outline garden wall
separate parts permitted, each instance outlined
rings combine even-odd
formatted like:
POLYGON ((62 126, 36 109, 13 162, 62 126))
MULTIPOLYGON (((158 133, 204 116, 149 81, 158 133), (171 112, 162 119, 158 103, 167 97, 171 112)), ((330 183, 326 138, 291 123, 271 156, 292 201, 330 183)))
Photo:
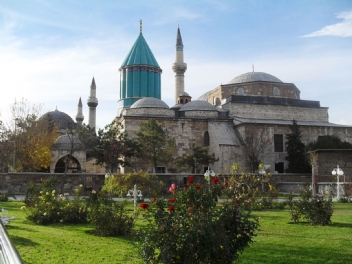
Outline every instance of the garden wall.
MULTIPOLYGON (((29 186, 30 182, 40 185, 45 180, 53 176, 57 176, 58 178, 57 190, 61 192, 61 188, 63 188, 62 192, 70 195, 74 195, 74 191, 81 183, 84 187, 84 194, 87 195, 93 190, 100 190, 104 183, 105 178, 105 174, 101 173, 89 174, 91 173, 72 173, 65 176, 63 174, 39 173, 0 173, 0 193, 5 193, 21 195, 25 195, 27 187, 29 186)), ((279 191, 284 193, 291 192, 299 193, 302 187, 307 183, 311 182, 311 175, 293 174, 274 174, 273 177, 274 181, 278 184, 279 191)), ((164 192, 166 193, 170 185, 174 182, 177 186, 181 186, 188 181, 187 180, 189 174, 185 173, 170 173, 166 174, 157 174, 160 180, 165 183, 164 192)), ((195 175, 195 182, 206 183, 202 174, 195 175)), ((225 180, 229 176, 221 176, 220 178, 225 180)), ((334 180, 332 176, 328 180, 334 180)))

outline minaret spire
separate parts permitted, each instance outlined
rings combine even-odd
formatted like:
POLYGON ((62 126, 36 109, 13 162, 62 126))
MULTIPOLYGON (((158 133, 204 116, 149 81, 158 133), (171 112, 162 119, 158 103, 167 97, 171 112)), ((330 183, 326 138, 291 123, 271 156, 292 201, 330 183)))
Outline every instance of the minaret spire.
POLYGON ((184 73, 187 69, 187 65, 188 64, 184 63, 183 44, 181 35, 179 25, 178 26, 176 40, 176 57, 175 62, 172 67, 172 68, 176 75, 175 76, 175 104, 177 104, 179 95, 184 92, 184 73))
POLYGON ((82 104, 81 97, 80 97, 78 105, 78 109, 76 117, 76 119, 78 126, 81 126, 84 119, 83 112, 82 114, 82 109, 83 105, 82 104))
POLYGON ((94 77, 93 77, 91 86, 90 87, 90 95, 87 101, 87 103, 89 107, 89 124, 90 128, 95 128, 96 126, 96 108, 98 104, 98 101, 96 97, 96 86, 94 77))
POLYGON ((142 19, 140 19, 140 34, 142 34, 142 19))

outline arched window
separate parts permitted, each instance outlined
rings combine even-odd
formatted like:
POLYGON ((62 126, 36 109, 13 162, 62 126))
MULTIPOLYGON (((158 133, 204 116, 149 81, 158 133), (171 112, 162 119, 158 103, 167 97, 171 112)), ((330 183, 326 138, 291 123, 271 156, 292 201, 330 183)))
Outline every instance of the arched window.
POLYGON ((204 146, 209 146, 210 144, 210 140, 208 131, 207 130, 204 134, 204 146))
POLYGON ((183 104, 183 99, 181 99, 181 104, 183 104))
POLYGON ((279 88, 275 87, 274 86, 273 91, 274 96, 279 96, 280 95, 280 91, 279 88))
POLYGON ((243 88, 238 88, 237 93, 237 95, 239 95, 243 96, 244 92, 243 88))
POLYGON ((188 99, 185 99, 185 103, 188 103, 188 99))

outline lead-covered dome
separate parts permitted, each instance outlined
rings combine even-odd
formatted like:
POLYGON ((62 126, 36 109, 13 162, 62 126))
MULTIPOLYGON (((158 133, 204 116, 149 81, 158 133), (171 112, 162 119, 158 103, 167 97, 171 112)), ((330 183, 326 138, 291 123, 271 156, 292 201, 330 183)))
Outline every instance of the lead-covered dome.
POLYGON ((157 98, 150 97, 146 97, 137 101, 130 107, 131 109, 136 108, 162 108, 169 109, 169 107, 166 103, 161 100, 157 98))
POLYGON ((210 104, 209 102, 200 100, 193 100, 195 101, 191 101, 183 105, 180 109, 180 111, 198 111, 196 110, 203 111, 217 111, 216 107, 210 104))
POLYGON ((228 84, 244 83, 249 82, 263 81, 266 82, 278 82, 282 83, 282 81, 276 77, 267 73, 261 72, 249 72, 240 75, 232 79, 228 84))
POLYGON ((55 111, 48 112, 41 116, 40 119, 42 119, 46 120, 52 125, 57 125, 59 129, 72 129, 76 128, 76 124, 71 117, 67 114, 56 109, 55 111))

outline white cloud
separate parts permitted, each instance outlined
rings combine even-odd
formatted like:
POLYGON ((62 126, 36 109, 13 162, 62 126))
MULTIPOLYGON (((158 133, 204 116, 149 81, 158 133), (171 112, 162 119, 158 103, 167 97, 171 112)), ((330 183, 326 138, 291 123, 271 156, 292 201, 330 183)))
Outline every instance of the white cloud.
POLYGON ((307 35, 302 36, 305 37, 314 37, 327 36, 348 37, 352 37, 352 9, 351 11, 347 11, 339 13, 336 17, 344 20, 342 22, 331 25, 326 26, 320 30, 319 30, 307 35))

